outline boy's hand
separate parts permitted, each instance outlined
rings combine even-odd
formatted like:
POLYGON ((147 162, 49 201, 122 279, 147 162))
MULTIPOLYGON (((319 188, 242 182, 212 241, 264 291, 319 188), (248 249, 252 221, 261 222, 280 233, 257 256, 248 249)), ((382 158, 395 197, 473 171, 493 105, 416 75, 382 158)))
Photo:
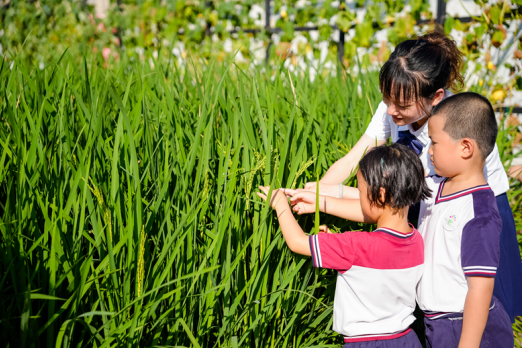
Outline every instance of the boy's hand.
MULTIPOLYGON (((288 208, 288 203, 286 195, 282 192, 284 190, 280 189, 277 189, 272 191, 272 197, 270 203, 271 207, 276 210, 284 208, 288 208)), ((259 189, 264 193, 257 192, 257 195, 262 198, 266 203, 267 200, 267 196, 269 192, 270 188, 269 186, 259 186, 259 189)))
POLYGON ((320 225, 319 227, 319 231, 326 233, 332 234, 332 233, 329 228, 325 225, 320 225))
POLYGON ((301 190, 293 190, 285 189, 284 191, 287 196, 291 197, 290 203, 291 203, 293 211, 299 215, 313 213, 315 212, 316 200, 316 193, 308 192, 301 190))

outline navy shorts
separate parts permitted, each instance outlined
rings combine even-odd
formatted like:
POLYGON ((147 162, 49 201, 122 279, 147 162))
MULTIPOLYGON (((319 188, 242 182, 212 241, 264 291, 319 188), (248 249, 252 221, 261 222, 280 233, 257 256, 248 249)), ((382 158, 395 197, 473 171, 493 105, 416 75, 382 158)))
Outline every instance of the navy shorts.
MULTIPOLYGON (((481 341, 480 348, 514 348, 514 339, 513 332, 510 320, 500 301, 493 296, 492 303, 493 307, 489 312, 487 323, 481 341)), ((424 318, 426 333, 426 348, 457 348, 460 340, 463 322, 461 313, 455 313, 453 317, 436 319, 432 320, 424 318)))
POLYGON ((510 319, 511 323, 514 323, 514 317, 522 315, 522 297, 519 290, 522 289, 522 262, 516 234, 516 228, 513 216, 506 193, 496 196, 497 205, 502 221, 502 229, 500 237, 500 257, 499 264, 495 278, 494 292, 494 296, 500 300, 510 319))
POLYGON ((343 348, 423 348, 417 336, 413 330, 410 330, 408 333, 400 337, 392 339, 378 340, 358 342, 352 342, 344 344, 343 348))

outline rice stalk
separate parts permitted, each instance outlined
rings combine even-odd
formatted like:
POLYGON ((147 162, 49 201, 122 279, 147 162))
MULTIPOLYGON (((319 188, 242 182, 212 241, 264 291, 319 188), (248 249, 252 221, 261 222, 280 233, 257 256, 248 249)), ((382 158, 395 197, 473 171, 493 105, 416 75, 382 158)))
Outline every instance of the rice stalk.
POLYGON ((142 293, 142 288, 144 279, 145 271, 145 263, 144 259, 145 247, 146 234, 145 233, 145 226, 143 226, 141 231, 139 251, 137 271, 137 296, 140 297, 142 293))

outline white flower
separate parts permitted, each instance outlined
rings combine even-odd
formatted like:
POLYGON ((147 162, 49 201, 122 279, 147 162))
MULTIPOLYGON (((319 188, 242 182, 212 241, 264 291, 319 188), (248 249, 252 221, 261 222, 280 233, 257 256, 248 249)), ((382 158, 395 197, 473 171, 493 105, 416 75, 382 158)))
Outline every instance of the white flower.
POLYGON ((311 2, 306 0, 298 0, 295 5, 295 8, 298 9, 304 8, 311 5, 311 2))
POLYGON ((329 23, 327 19, 323 18, 320 18, 317 23, 318 23, 318 26, 321 26, 329 23))
POLYGON ((300 33, 298 33, 294 36, 296 37, 291 41, 291 46, 289 50, 290 51, 295 54, 299 53, 298 52, 298 47, 299 43, 301 43, 305 44, 308 42, 307 38, 300 33))
POLYGON ((279 44, 280 40, 280 35, 276 33, 273 33, 271 37, 273 43, 276 47, 279 44))
POLYGON ((46 67, 45 66, 43 62, 41 62, 43 61, 39 62, 39 69, 42 70, 46 67))
POLYGON ((241 51, 238 51, 235 57, 235 61, 240 63, 244 63, 247 62, 247 61, 242 54, 241 51))
POLYGON ((329 45, 328 41, 323 41, 319 42, 320 59, 320 63, 323 64, 325 61, 328 54, 328 49, 329 45))
POLYGON ((450 33, 450 36, 454 39, 457 44, 457 46, 461 46, 464 38, 464 32, 460 31, 457 30, 453 28, 450 33))
MULTIPOLYGON (((383 43, 381 42, 387 43, 388 41, 387 35, 388 35, 389 28, 384 28, 384 29, 377 31, 374 35, 374 37, 379 44, 383 43)), ((350 31, 353 30, 353 36, 349 38, 345 38, 346 41, 348 41, 352 40, 355 35, 355 29, 350 29, 349 31, 349 35, 351 35, 350 31)))
POLYGON ((330 36, 331 40, 335 42, 339 42, 340 38, 340 30, 338 29, 334 30, 333 30, 330 36))
POLYGON ((503 64, 501 64, 501 65, 497 67, 497 71, 495 77, 496 82, 502 85, 504 85, 508 84, 511 80, 511 71, 503 64))
POLYGON ((258 64, 263 62, 266 56, 266 53, 263 40, 260 40, 255 38, 251 38, 250 41, 250 51, 254 59, 254 62, 258 64))
POLYGON ((232 52, 233 47, 232 42, 233 41, 229 38, 227 38, 223 44, 223 47, 224 51, 229 53, 232 52))
POLYGON ((225 29, 226 31, 230 31, 234 29, 234 28, 230 20, 227 20, 226 26, 225 29))
POLYGON ((357 8, 356 11, 356 20, 358 23, 362 23, 364 21, 364 17, 365 17, 367 11, 366 8, 357 8))
POLYGON ((336 22, 338 15, 336 15, 338 14, 334 15, 330 18, 329 23, 329 25, 333 26, 337 23, 336 22))
POLYGON ((254 25, 257 26, 264 26, 265 22, 265 10, 260 6, 256 4, 253 4, 249 12, 249 17, 253 19, 254 21, 254 25))

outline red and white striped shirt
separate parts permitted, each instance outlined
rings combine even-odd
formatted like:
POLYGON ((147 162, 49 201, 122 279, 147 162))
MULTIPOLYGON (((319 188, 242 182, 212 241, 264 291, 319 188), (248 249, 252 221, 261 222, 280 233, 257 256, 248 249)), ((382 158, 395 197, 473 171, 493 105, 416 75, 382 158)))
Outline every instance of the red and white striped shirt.
POLYGON ((350 232, 335 234, 320 233, 309 237, 314 267, 338 270, 338 274, 334 302, 334 311, 333 330, 345 336, 345 342, 354 342, 397 338, 408 333, 410 324, 415 320, 414 316, 416 287, 422 275, 423 270, 424 250, 423 239, 414 227, 411 233, 405 234, 384 227, 372 232, 350 232))

